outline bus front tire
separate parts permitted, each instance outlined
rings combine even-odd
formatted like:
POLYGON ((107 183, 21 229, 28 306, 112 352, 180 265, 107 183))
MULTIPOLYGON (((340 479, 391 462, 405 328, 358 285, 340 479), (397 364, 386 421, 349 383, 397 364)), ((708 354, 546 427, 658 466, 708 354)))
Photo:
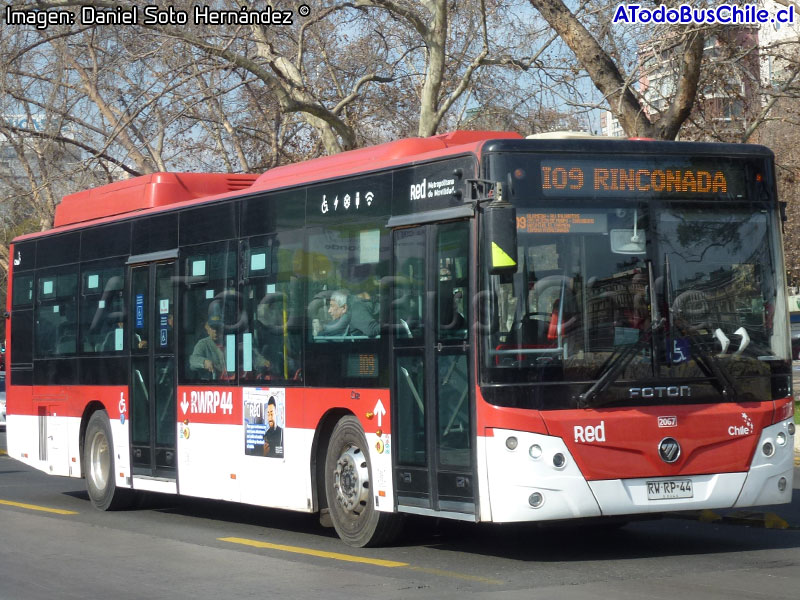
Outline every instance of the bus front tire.
POLYGON ((344 416, 335 426, 328 445, 325 463, 325 489, 330 518, 339 537, 350 546, 358 547, 375 546, 387 544, 394 540, 399 533, 401 525, 400 514, 380 512, 375 509, 373 499, 371 467, 367 450, 367 442, 359 421, 353 416, 344 416))
POLYGON ((115 464, 111 431, 108 415, 105 410, 94 412, 89 420, 84 440, 84 464, 87 489, 92 504, 97 508, 104 511, 125 508, 129 506, 132 498, 131 490, 117 488, 115 481, 115 464))

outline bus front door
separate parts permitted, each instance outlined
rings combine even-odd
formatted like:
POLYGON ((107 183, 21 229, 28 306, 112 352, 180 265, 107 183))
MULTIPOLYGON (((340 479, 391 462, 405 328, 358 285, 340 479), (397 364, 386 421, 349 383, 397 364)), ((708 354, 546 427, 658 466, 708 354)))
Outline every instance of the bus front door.
POLYGON ((474 436, 469 352, 470 294, 470 221, 457 221, 393 230, 394 291, 392 301, 393 347, 392 404, 394 480, 398 510, 420 514, 448 513, 457 518, 474 519, 476 499, 473 443, 474 436))
POLYGON ((133 475, 172 480, 176 478, 176 418, 175 357, 173 328, 174 308, 174 288, 175 260, 130 266, 131 298, 130 336, 129 341, 131 351, 130 418, 131 459, 133 475))

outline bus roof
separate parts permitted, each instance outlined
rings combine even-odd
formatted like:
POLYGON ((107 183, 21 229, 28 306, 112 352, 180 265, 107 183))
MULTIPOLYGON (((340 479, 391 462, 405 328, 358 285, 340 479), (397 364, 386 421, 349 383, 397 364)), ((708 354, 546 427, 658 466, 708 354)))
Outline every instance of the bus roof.
POLYGON ((641 153, 644 143, 661 153, 686 153, 690 145, 692 153, 734 155, 772 155, 766 147, 753 145, 655 141, 647 142, 601 137, 593 139, 525 139, 517 133, 492 131, 456 131, 424 138, 408 138, 279 167, 260 174, 200 173, 155 173, 112 183, 65 196, 56 208, 53 230, 19 236, 20 240, 38 237, 59 230, 72 229, 85 224, 105 222, 150 209, 155 210, 178 204, 188 205, 262 191, 273 190, 394 167, 461 153, 489 151, 541 151, 558 152, 573 151, 579 143, 583 151, 626 153, 641 153))
MULTIPOLYGON (((253 192, 269 190, 410 163, 440 154, 452 154, 454 148, 472 145, 488 140, 509 139, 522 139, 518 133, 489 131, 458 131, 424 138, 409 138, 314 159, 272 169, 262 174, 192 173, 175 173, 159 172, 116 182, 64 196, 61 203, 56 206, 54 229, 76 225, 191 201, 200 201, 242 191, 253 192)), ((43 233, 34 233, 20 238, 37 237, 43 233)))
POLYGON ((56 207, 54 226, 60 227, 93 220, 167 205, 208 196, 245 189, 251 186, 258 175, 217 173, 171 173, 159 172, 113 183, 64 196, 61 203, 56 207))
POLYGON ((484 131, 456 131, 426 138, 410 138, 336 154, 273 169, 261 175, 253 186, 253 190, 274 189, 307 182, 327 179, 340 175, 410 163, 417 159, 430 158, 431 153, 448 150, 455 148, 488 140, 507 139, 523 139, 520 134, 508 132, 484 131))

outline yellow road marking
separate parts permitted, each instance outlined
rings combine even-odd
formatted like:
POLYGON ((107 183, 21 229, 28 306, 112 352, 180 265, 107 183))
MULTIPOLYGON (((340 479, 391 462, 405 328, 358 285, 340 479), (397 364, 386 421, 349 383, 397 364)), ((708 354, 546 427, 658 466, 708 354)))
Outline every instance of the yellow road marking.
POLYGON ((343 561, 362 563, 391 568, 402 567, 408 567, 408 563, 378 559, 374 559, 351 555, 317 550, 307 548, 277 544, 235 537, 217 538, 220 541, 260 548, 272 549, 287 552, 343 561))
POLYGON ((412 570, 434 575, 497 585, 502 585, 503 581, 477 576, 443 570, 414 566, 408 563, 388 560, 368 558, 346 554, 316 550, 308 548, 276 544, 243 538, 233 537, 217 538, 221 541, 258 548, 270 549, 336 560, 361 563, 390 568, 403 567, 412 570))
POLYGON ((21 508, 37 511, 45 512, 63 515, 74 515, 79 514, 78 512, 41 506, 23 503, 5 500, 0 499, 0 505, 3 505, 21 508))
POLYGON ((0 456, 8 455, 6 454, 8 453, 4 450, 0 450, 0 456))

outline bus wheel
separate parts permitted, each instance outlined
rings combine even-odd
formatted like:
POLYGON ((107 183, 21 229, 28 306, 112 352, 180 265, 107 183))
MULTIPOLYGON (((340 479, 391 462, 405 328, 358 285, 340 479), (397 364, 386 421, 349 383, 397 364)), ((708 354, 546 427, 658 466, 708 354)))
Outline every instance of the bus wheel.
POLYGON ((398 535, 401 523, 399 514, 378 512, 374 506, 371 485, 371 467, 368 456, 366 439, 358 420, 352 416, 344 416, 336 425, 332 433, 327 450, 325 465, 325 488, 330 517, 340 538, 349 545, 356 547, 375 546, 391 542, 398 535))
POLYGON ((114 510, 128 506, 132 497, 130 490, 118 489, 115 482, 115 465, 111 432, 107 413, 101 410, 93 413, 89 420, 84 440, 84 462, 87 490, 92 503, 100 510, 114 510))

